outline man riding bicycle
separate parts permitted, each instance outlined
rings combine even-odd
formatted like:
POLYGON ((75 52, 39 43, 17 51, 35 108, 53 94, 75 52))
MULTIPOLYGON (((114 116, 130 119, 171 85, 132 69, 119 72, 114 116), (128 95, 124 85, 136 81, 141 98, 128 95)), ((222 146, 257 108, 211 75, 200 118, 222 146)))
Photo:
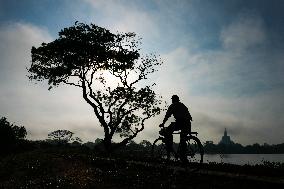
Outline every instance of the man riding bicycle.
POLYGON ((165 136, 166 140, 167 141, 165 141, 168 153, 172 151, 173 141, 173 132, 176 131, 180 130, 181 131, 180 136, 180 157, 181 161, 185 163, 189 161, 187 160, 186 155, 186 137, 191 131, 191 123, 192 119, 191 115, 188 110, 188 109, 184 104, 180 102, 179 98, 177 95, 173 95, 171 99, 172 99, 172 103, 169 107, 167 111, 164 119, 163 122, 160 126, 160 127, 164 127, 164 125, 168 119, 172 114, 177 122, 172 122, 169 126, 162 129, 160 134, 164 136, 165 136))

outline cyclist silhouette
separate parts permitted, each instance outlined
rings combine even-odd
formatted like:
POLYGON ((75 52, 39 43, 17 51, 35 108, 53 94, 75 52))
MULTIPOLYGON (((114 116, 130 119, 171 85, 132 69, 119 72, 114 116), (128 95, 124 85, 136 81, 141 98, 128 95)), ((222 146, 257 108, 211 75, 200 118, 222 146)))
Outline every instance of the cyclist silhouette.
POLYGON ((191 125, 192 117, 188 109, 184 104, 180 102, 179 98, 177 95, 173 95, 171 99, 172 99, 172 103, 169 107, 167 111, 162 124, 159 126, 164 128, 160 131, 161 135, 165 136, 166 140, 165 142, 168 153, 172 151, 173 139, 173 132, 176 131, 181 131, 180 136, 180 158, 182 162, 187 163, 188 161, 186 157, 186 137, 191 131, 191 125), (164 127, 164 123, 165 124, 168 119, 172 114, 174 117, 176 122, 172 122, 168 127, 164 127))

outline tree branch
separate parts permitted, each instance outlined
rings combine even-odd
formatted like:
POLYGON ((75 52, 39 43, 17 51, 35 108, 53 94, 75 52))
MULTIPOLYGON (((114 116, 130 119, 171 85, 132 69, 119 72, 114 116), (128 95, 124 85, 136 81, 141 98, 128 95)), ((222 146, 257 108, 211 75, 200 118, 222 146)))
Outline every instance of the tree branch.
POLYGON ((104 128, 108 130, 107 125, 103 117, 100 115, 98 110, 96 109, 98 108, 96 104, 91 101, 88 97, 87 92, 85 81, 85 80, 82 81, 83 97, 87 103, 88 103, 93 107, 95 114, 104 128))
POLYGON ((133 135, 130 136, 126 138, 119 143, 117 144, 115 148, 118 148, 125 145, 131 140, 137 136, 137 134, 143 130, 144 130, 145 126, 145 123, 144 123, 147 119, 151 118, 154 114, 150 115, 146 116, 148 117, 143 118, 142 122, 141 123, 141 128, 136 130, 133 135))
POLYGON ((101 102, 94 96, 96 95, 93 95, 93 92, 90 84, 89 83, 88 81, 88 87, 90 91, 89 95, 98 105, 100 109, 100 111, 102 115, 102 117, 104 117, 105 111, 103 107, 101 102))
POLYGON ((72 83, 66 81, 62 81, 66 84, 69 85, 71 85, 82 88, 82 86, 78 84, 72 83))

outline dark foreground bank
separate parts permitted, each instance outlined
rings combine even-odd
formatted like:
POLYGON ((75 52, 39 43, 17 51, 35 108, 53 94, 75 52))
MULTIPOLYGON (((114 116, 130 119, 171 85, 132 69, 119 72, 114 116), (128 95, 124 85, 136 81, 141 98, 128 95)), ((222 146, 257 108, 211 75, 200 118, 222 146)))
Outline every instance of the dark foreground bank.
POLYGON ((127 159, 119 155, 108 157, 88 151, 84 151, 76 149, 44 149, 2 156, 0 163, 0 188, 10 189, 11 188, 80 188, 219 188, 283 188, 284 184, 284 172, 283 165, 278 165, 266 163, 266 165, 247 166, 241 166, 225 164, 204 164, 199 170, 195 171, 196 165, 192 164, 185 169, 178 164, 173 162, 163 162, 134 156, 130 152, 127 159))

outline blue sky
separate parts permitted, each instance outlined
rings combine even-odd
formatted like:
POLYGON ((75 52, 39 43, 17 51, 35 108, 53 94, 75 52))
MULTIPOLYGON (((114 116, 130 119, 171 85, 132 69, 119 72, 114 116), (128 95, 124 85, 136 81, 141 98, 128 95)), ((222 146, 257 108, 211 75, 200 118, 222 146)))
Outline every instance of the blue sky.
MULTIPOLYGON (((102 135, 102 131, 92 113, 89 106, 81 100, 80 91, 63 86, 49 92, 44 84, 35 85, 27 80, 25 67, 30 65, 30 46, 37 46, 41 43, 56 39, 58 31, 63 28, 73 25, 76 20, 81 22, 92 23, 108 28, 112 31, 135 32, 144 39, 142 48, 144 53, 154 52, 161 55, 164 63, 159 72, 151 78, 157 83, 157 92, 163 95, 166 100, 170 101, 170 96, 174 93, 178 94, 184 103, 188 106, 194 118, 193 127, 199 132, 203 141, 212 140, 217 143, 226 127, 231 138, 237 142, 244 144, 259 143, 283 143, 284 123, 283 113, 284 109, 284 65, 283 61, 284 55, 284 2, 277 0, 178 0, 174 1, 166 0, 153 0, 137 1, 123 0, 119 1, 105 0, 28 0, 24 1, 8 0, 0 0, 0 80, 0 116, 5 116, 14 123, 25 125, 29 132, 29 137, 33 139, 46 138, 48 132, 60 128, 64 128, 72 130, 85 140, 94 140, 102 135)), ((158 129, 154 126, 161 122, 164 114, 150 121, 155 125, 146 127, 145 131, 138 136, 137 140, 146 139, 151 140, 157 136, 158 129)))

